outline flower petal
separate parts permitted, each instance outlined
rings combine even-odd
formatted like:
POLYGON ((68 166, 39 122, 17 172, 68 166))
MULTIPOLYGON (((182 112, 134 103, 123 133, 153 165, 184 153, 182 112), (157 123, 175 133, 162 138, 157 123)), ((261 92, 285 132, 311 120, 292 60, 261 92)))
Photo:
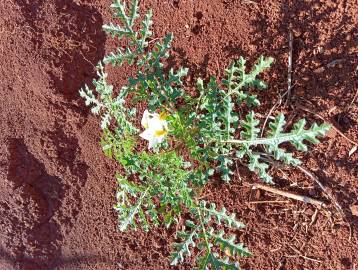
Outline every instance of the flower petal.
POLYGON ((164 141, 165 137, 164 134, 163 136, 157 137, 155 137, 155 138, 158 143, 162 143, 164 141))
POLYGON ((160 138, 154 137, 149 141, 148 149, 150 149, 158 144, 162 142, 163 141, 158 139, 160 138))
POLYGON ((142 138, 149 141, 153 139, 154 135, 154 133, 155 131, 151 129, 147 129, 139 135, 142 138))
POLYGON ((148 121, 150 117, 150 114, 148 110, 145 110, 142 117, 141 124, 144 128, 148 128, 148 121))
POLYGON ((146 129, 140 135, 140 137, 148 141, 149 143, 148 149, 149 147, 149 149, 162 142, 165 138, 168 132, 168 126, 166 120, 165 122, 166 114, 164 113, 160 114, 156 113, 151 113, 147 110, 145 110, 143 114, 143 116, 141 122, 142 126, 146 129))

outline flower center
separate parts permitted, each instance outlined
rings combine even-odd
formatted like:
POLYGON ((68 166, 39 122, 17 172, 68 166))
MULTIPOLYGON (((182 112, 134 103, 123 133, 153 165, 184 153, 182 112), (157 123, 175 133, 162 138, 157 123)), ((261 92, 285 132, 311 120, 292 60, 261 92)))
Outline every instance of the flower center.
POLYGON ((154 135, 155 137, 159 137, 167 134, 167 131, 165 130, 159 130, 155 131, 154 135))

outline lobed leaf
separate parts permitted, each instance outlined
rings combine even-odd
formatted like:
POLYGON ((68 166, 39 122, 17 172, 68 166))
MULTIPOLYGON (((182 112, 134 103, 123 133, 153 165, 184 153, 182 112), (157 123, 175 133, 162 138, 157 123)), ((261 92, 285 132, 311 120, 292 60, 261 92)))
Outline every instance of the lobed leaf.
POLYGON ((173 246, 176 251, 171 255, 171 265, 176 265, 180 262, 184 262, 184 256, 188 255, 189 256, 191 255, 190 248, 190 246, 195 247, 194 237, 197 237, 197 231, 199 228, 193 221, 189 220, 187 220, 186 225, 192 229, 190 232, 182 231, 178 232, 178 237, 179 237, 183 239, 183 241, 179 243, 174 243, 173 246))
POLYGON ((219 244, 221 251, 228 253, 232 257, 234 257, 238 255, 241 256, 251 256, 251 254, 247 248, 245 248, 243 244, 239 244, 235 243, 236 238, 233 234, 228 238, 224 237, 225 233, 222 229, 217 235, 212 228, 211 230, 208 231, 208 233, 214 240, 214 244, 219 244))
POLYGON ((226 209, 224 207, 220 210, 216 210, 216 206, 213 202, 207 208, 207 203, 205 201, 201 201, 199 205, 199 209, 204 213, 206 223, 208 223, 213 217, 215 221, 219 225, 223 223, 226 225, 230 228, 240 229, 245 227, 245 226, 242 222, 237 221, 236 216, 234 213, 228 214, 226 209))

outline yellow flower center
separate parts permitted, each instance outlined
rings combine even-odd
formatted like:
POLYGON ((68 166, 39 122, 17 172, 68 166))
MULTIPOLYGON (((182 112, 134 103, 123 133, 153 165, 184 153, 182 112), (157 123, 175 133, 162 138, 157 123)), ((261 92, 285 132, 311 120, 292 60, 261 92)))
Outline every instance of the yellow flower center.
POLYGON ((155 137, 159 137, 167 134, 167 131, 165 130, 159 130, 155 131, 154 135, 155 137))

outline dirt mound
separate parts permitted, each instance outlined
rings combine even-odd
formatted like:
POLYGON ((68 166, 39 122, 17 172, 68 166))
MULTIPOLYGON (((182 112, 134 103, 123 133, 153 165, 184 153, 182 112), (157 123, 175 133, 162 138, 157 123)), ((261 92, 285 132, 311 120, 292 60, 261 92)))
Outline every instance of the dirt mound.
MULTIPOLYGON (((78 95, 78 89, 94 77, 94 66, 116 44, 112 39, 107 40, 101 29, 102 24, 111 21, 110 0, 10 0, 0 2, 0 75, 0 112, 2 117, 0 127, 0 269, 77 269, 170 269, 168 258, 174 231, 156 230, 148 234, 140 232, 119 233, 116 229, 116 215, 111 207, 115 202, 115 189, 114 172, 120 169, 110 160, 104 157, 98 144, 100 135, 98 119, 91 116, 78 95)), ((282 107, 290 121, 303 117, 311 121, 321 121, 320 116, 334 124, 348 138, 358 142, 357 122, 358 108, 356 100, 358 52, 357 8, 353 0, 341 1, 252 1, 226 0, 198 1, 180 0, 158 1, 141 1, 141 9, 152 8, 154 15, 154 32, 158 37, 172 31, 175 37, 170 65, 189 67, 191 71, 186 84, 190 88, 198 76, 207 78, 211 75, 221 75, 231 59, 246 56, 251 64, 261 54, 275 57, 277 63, 265 76, 270 88, 260 94, 263 105, 260 109, 263 118, 287 87, 288 30, 293 32, 293 91, 290 106, 282 107)), ((357 152, 348 156, 353 144, 334 131, 324 142, 302 157, 305 166, 315 173, 344 210, 345 220, 341 218, 334 206, 317 185, 297 170, 277 170, 274 174, 279 188, 315 197, 329 204, 329 209, 316 211, 314 207, 293 201, 277 204, 251 202, 278 199, 270 194, 253 191, 242 183, 258 180, 238 163, 237 176, 229 185, 214 181, 208 188, 209 200, 238 213, 247 228, 238 235, 255 255, 241 262, 245 269, 355 269, 357 265, 357 218, 350 213, 349 207, 357 203, 357 152)), ((110 71, 117 87, 132 70, 110 71)), ((178 267, 190 270, 192 261, 178 267)))

